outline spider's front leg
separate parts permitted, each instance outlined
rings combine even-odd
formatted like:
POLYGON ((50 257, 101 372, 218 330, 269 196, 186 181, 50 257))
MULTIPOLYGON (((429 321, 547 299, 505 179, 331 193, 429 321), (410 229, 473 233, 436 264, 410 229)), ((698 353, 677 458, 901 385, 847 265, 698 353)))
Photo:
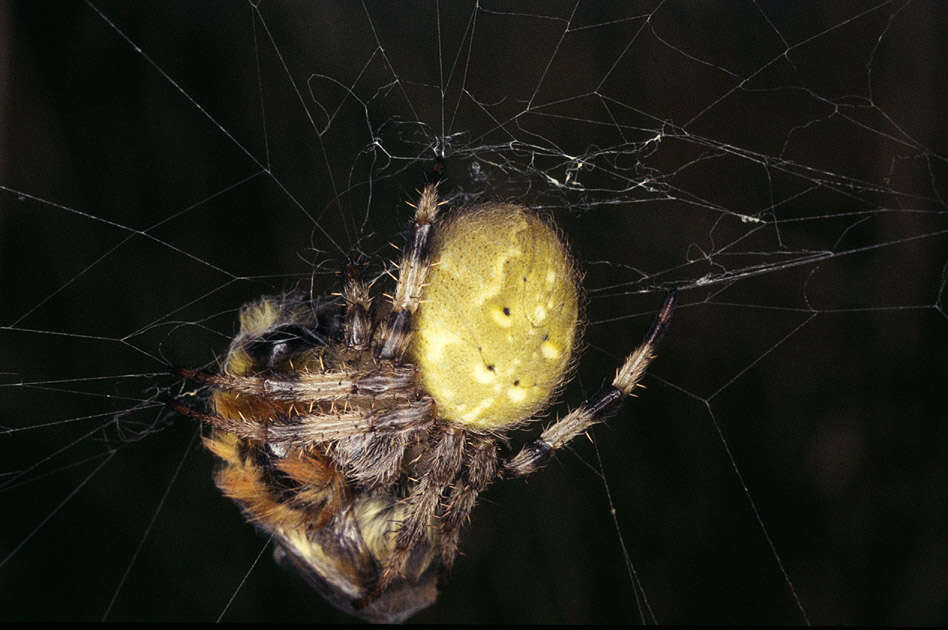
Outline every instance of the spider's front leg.
POLYGON ((372 323, 370 315, 372 301, 368 288, 361 275, 361 267, 357 264, 353 263, 348 265, 345 271, 345 284, 342 296, 346 303, 346 314, 344 320, 345 339, 347 347, 352 350, 361 351, 368 349, 371 340, 372 330, 372 323))
POLYGON ((509 477, 517 477, 531 474, 543 466, 553 454, 575 437, 583 433, 592 425, 599 422, 633 392, 654 358, 657 345, 668 326, 678 293, 673 290, 668 293, 663 304, 642 343, 625 360, 611 383, 583 402, 580 406, 546 429, 537 440, 525 446, 514 456, 503 463, 503 473, 509 477))
POLYGON ((376 347, 376 357, 381 359, 400 361, 408 347, 411 336, 411 319, 418 307, 430 263, 431 249, 430 245, 433 228, 439 205, 436 185, 427 185, 421 195, 416 209, 412 233, 401 260, 395 292, 392 299, 392 312, 380 332, 376 347))
POLYGON ((430 427, 434 417, 434 403, 428 396, 415 401, 408 401, 390 408, 371 411, 363 410, 307 413, 290 416, 280 416, 262 419, 241 417, 237 418, 221 415, 203 413, 184 404, 178 400, 169 401, 169 406, 182 415, 195 419, 211 427, 234 434, 239 438, 286 447, 306 448, 315 444, 322 444, 355 436, 370 434, 392 435, 415 432, 430 427))

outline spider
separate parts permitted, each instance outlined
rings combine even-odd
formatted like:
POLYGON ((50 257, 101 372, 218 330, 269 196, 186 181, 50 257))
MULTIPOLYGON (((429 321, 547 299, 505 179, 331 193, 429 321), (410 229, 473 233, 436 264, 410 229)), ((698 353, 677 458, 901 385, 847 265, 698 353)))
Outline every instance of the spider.
POLYGON ((375 306, 357 265, 348 265, 341 294, 313 298, 295 293, 262 298, 241 308, 240 327, 218 373, 179 368, 176 374, 211 388, 207 413, 176 400, 170 404, 179 412, 212 428, 203 443, 222 462, 215 481, 224 494, 239 504, 248 519, 274 537, 277 559, 297 569, 325 598, 344 611, 371 621, 397 622, 432 604, 456 556, 459 534, 478 497, 495 479, 521 477, 537 471, 553 454, 613 410, 637 387, 669 322, 676 296, 669 292, 642 344, 627 356, 612 381, 511 456, 505 456, 508 432, 538 418, 568 378, 581 329, 579 275, 555 228, 524 207, 492 202, 441 215, 436 185, 428 185, 421 194, 391 298, 375 306))

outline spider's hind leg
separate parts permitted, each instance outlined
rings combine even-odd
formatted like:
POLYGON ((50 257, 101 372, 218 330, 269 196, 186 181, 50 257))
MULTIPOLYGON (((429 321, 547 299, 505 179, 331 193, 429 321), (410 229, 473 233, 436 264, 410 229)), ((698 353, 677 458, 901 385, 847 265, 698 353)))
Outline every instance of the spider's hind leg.
POLYGON ((633 392, 655 356, 657 345, 668 326, 678 293, 672 289, 667 295, 642 343, 628 356, 620 367, 611 383, 583 402, 580 406, 546 429, 537 440, 524 446, 516 455, 503 463, 503 470, 506 476, 517 477, 531 474, 543 466, 555 452, 616 409, 621 402, 633 392))

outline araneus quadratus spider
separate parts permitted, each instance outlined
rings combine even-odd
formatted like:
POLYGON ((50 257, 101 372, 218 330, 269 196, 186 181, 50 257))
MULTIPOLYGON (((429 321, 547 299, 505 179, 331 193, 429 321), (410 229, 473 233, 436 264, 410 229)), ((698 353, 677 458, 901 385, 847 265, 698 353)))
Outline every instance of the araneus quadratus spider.
POLYGON ((342 295, 313 299, 297 294, 263 298, 242 307, 238 331, 218 374, 178 368, 177 374, 212 388, 208 414, 175 400, 173 408, 214 428, 204 444, 224 462, 215 479, 222 492, 240 505, 248 519, 274 536, 278 557, 296 567, 319 592, 341 609, 369 620, 398 622, 434 602, 439 580, 453 565, 461 526, 467 520, 479 493, 498 477, 520 477, 536 471, 559 449, 610 412, 636 388, 670 319, 676 296, 669 292, 642 344, 627 357, 613 380, 510 457, 500 455, 508 430, 536 419, 566 379, 580 332, 579 289, 575 268, 555 229, 520 205, 491 203, 460 210, 441 220, 436 186, 430 185, 421 194, 391 300, 374 310, 368 288, 355 266, 348 268, 342 295))

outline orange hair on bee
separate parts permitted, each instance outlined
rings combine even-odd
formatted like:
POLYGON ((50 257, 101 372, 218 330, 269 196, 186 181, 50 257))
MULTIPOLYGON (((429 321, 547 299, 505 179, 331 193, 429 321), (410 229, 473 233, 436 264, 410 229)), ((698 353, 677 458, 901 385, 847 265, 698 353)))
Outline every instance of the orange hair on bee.
POLYGON ((267 483, 263 469, 241 453, 239 438, 229 433, 216 431, 209 437, 204 438, 205 447, 222 460, 225 465, 217 472, 215 480, 222 493, 239 503, 248 518, 266 528, 297 528, 303 526, 319 528, 324 527, 346 501, 345 480, 330 459, 320 455, 300 453, 294 457, 283 459, 278 468, 291 480, 299 484, 295 500, 287 502, 267 483))

